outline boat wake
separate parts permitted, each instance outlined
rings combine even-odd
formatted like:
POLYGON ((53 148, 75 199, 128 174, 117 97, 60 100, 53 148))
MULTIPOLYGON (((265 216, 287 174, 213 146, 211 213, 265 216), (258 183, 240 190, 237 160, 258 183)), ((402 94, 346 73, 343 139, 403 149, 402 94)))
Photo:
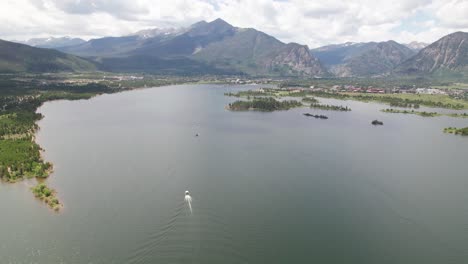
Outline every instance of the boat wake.
POLYGON ((185 200, 189 207, 191 215, 193 212, 191 204, 192 202, 192 197, 190 196, 189 191, 186 191, 185 194, 185 200))
POLYGON ((247 259, 238 248, 234 242, 233 235, 227 226, 225 219, 214 210, 204 207, 202 202, 197 202, 197 212, 192 214, 192 197, 187 192, 183 201, 181 198, 165 223, 156 223, 152 230, 129 254, 125 263, 137 264, 160 263, 224 263, 229 264, 248 263, 247 259))

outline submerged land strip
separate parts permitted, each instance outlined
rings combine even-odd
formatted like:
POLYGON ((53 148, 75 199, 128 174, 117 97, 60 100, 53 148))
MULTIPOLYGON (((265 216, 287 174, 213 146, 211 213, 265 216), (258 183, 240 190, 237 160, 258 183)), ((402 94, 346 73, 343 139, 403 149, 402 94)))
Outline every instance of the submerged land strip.
POLYGON ((458 118, 468 118, 468 113, 447 113, 447 114, 435 112, 420 111, 410 110, 405 110, 389 108, 390 109, 383 109, 380 111, 387 113, 391 113, 408 114, 412 114, 421 116, 425 117, 429 117, 446 116, 458 118))

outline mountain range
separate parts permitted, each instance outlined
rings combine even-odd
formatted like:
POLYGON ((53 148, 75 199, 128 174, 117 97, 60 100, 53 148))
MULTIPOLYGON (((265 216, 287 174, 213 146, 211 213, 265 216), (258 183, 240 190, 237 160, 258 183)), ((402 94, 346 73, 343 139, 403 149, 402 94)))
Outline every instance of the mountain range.
POLYGON ((327 71, 321 64, 317 58, 310 54, 307 46, 294 43, 284 43, 271 36, 251 28, 237 28, 220 19, 209 22, 201 21, 185 29, 155 30, 146 30, 130 36, 95 39, 78 45, 60 48, 61 51, 75 55, 89 57, 102 64, 103 69, 113 71, 143 71, 156 72, 174 71, 178 73, 190 73, 194 71, 198 73, 206 71, 227 74, 231 73, 254 75, 296 75, 319 76, 325 75, 327 71))
POLYGON ((412 75, 425 75, 429 74, 437 76, 445 76, 450 75, 455 76, 468 75, 468 33, 462 32, 455 32, 444 37, 426 47, 414 56, 404 62, 395 69, 396 73, 412 75))
POLYGON ((41 49, 18 44, 14 45, 10 42, 0 42, 8 48, 0 47, 0 71, 59 70, 84 70, 95 69, 120 72, 143 72, 167 74, 242 74, 254 76, 294 76, 317 77, 335 76, 340 77, 369 77, 393 75, 442 76, 468 76, 468 33, 457 32, 444 37, 430 45, 419 42, 401 44, 394 41, 357 43, 349 43, 330 45, 310 50, 307 46, 296 43, 284 43, 269 35, 252 28, 236 28, 220 18, 210 22, 201 21, 186 28, 154 29, 146 29, 127 36, 117 37, 106 37, 87 41, 67 37, 61 38, 33 39, 25 43, 33 46, 51 48, 41 49), (48 67, 35 67, 43 62, 48 67))
POLYGON ((398 65, 412 56, 417 52, 405 46, 394 41, 388 41, 386 42, 352 43, 347 43, 339 45, 331 45, 311 50, 311 53, 318 57, 327 67, 330 72, 339 77, 373 76, 386 74, 398 65))
POLYGON ((4 73, 27 72, 48 72, 71 71, 92 71, 97 69, 95 63, 73 55, 68 54, 55 50, 49 49, 37 48, 22 44, 0 40, 0 72, 4 73))

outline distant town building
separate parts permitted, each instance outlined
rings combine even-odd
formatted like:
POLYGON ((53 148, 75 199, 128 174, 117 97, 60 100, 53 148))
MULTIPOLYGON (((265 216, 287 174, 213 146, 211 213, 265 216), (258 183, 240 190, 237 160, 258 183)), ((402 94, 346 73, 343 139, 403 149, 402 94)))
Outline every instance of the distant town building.
POLYGON ((433 95, 440 94, 444 95, 447 93, 444 91, 439 89, 429 88, 417 88, 416 91, 417 94, 428 94, 433 95))
POLYGON ((376 88, 370 88, 365 91, 368 93, 385 93, 385 90, 384 89, 376 88))
POLYGON ((300 89, 295 89, 290 91, 292 93, 299 93, 303 91, 300 89))

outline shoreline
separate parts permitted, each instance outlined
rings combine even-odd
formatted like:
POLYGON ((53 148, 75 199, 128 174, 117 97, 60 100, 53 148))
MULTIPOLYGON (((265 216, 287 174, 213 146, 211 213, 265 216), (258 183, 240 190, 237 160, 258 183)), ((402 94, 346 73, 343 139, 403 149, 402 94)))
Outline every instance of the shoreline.
MULTIPOLYGON (((104 93, 106 92, 93 94, 86 98, 72 99, 62 98, 58 99, 46 100, 40 103, 40 105, 35 109, 34 113, 43 115, 41 119, 34 121, 35 126, 32 131, 31 137, 31 141, 39 147, 39 153, 40 159, 43 164, 49 163, 50 167, 45 171, 46 175, 45 177, 34 176, 30 178, 24 176, 17 179, 13 181, 4 181, 2 178, 1 181, 4 182, 14 184, 25 180, 26 179, 34 180, 35 178, 37 184, 30 189, 37 187, 42 184, 47 184, 47 179, 53 175, 55 166, 54 163, 47 161, 45 155, 45 149, 39 144, 37 134, 41 128, 39 123, 45 116, 38 110, 46 103, 56 101, 71 101, 88 100, 104 95, 116 94, 126 92, 141 90, 151 89, 166 86, 181 85, 186 83, 181 84, 173 84, 157 86, 145 87, 135 87, 131 88, 127 87, 114 92, 104 93)), ((58 213, 64 208, 64 204, 59 201, 57 206, 47 206, 51 209, 58 213)), ((58 193, 55 189, 51 189, 53 198, 57 198, 57 193, 58 193)), ((39 201, 43 201, 46 199, 35 196, 39 201)))
MULTIPOLYGON (((43 169, 41 177, 39 174, 34 174, 34 171, 28 171, 19 175, 17 175, 13 178, 3 177, 3 175, 0 179, 1 184, 15 184, 22 182, 29 181, 27 186, 30 191, 34 193, 34 189, 42 185, 44 185, 47 189, 51 191, 50 196, 43 197, 36 194, 35 198, 41 201, 45 201, 49 208, 58 213, 64 208, 64 204, 58 200, 56 189, 47 188, 47 179, 54 174, 54 164, 46 160, 45 149, 39 144, 38 133, 41 129, 39 122, 45 117, 39 110, 46 102, 61 101, 88 100, 104 94, 112 94, 110 93, 96 93, 92 94, 88 93, 69 93, 65 92, 62 94, 63 98, 59 97, 51 97, 39 98, 42 94, 39 91, 39 96, 34 99, 41 98, 40 99, 39 104, 35 105, 33 109, 25 110, 35 114, 39 114, 41 117, 35 120, 29 130, 26 134, 30 139, 31 144, 37 147, 38 160, 32 161, 40 165, 43 169)), ((123 89, 113 93, 126 91, 131 89, 123 89)), ((5 167, 10 172, 10 164, 5 167)))
MULTIPOLYGON (((4 106, 0 116, 6 115, 9 120, 8 126, 3 127, 1 139, 2 139, 2 147, 5 147, 4 155, 7 155, 5 161, 0 164, 0 183, 7 183, 12 184, 28 180, 35 180, 36 187, 41 184, 46 184, 48 178, 53 176, 55 172, 55 165, 51 162, 47 161, 46 151, 40 144, 38 134, 41 128, 39 124, 44 116, 39 109, 46 103, 54 101, 62 101, 89 100, 102 95, 108 95, 132 91, 151 89, 168 86, 205 84, 210 85, 237 85, 226 81, 213 83, 208 81, 188 79, 171 78, 163 80, 147 79, 146 83, 132 82, 128 83, 120 81, 107 83, 99 83, 100 79, 97 81, 91 78, 88 83, 68 84, 58 89, 52 85, 53 90, 48 87, 36 87, 32 88, 28 86, 23 87, 25 83, 14 83, 18 88, 18 92, 2 94, 3 102, 4 106), (22 138, 15 137, 17 128, 21 130, 23 134, 22 138), (16 118, 16 114, 21 114, 21 118, 16 118), (13 118, 9 114, 14 114, 13 118)), ((58 193, 54 189, 54 196, 58 193)), ((60 202, 60 209, 64 207, 60 202)), ((34 182, 29 181, 28 186, 34 182)))
MULTIPOLYGON (((114 94, 112 93, 97 93, 87 98, 83 98, 75 100, 63 98, 64 99, 56 99, 43 101, 34 111, 37 114, 41 114, 42 118, 34 122, 35 127, 32 133, 32 142, 39 147, 39 153, 40 159, 43 164, 48 163, 50 164, 50 168, 45 171, 46 175, 45 177, 39 177, 37 176, 31 177, 31 180, 36 179, 36 185, 30 188, 34 194, 34 189, 38 187, 43 184, 48 188, 47 183, 47 179, 53 175, 55 166, 54 163, 47 161, 45 157, 45 149, 39 144, 37 134, 41 128, 39 123, 45 116, 39 110, 45 103, 57 101, 70 101, 89 100, 96 97, 107 94, 114 94)), ((58 204, 54 205, 49 204, 49 199, 35 195, 35 198, 46 203, 50 209, 57 213, 61 212, 65 206, 57 196, 58 192, 54 189, 49 189, 52 190, 51 199, 56 199, 58 202, 58 204)), ((128 89, 126 88, 122 90, 114 93, 118 93, 138 89, 145 89, 147 88, 142 88, 128 89)), ((17 181, 10 183, 16 183, 24 180, 25 178, 24 176, 17 181)))

